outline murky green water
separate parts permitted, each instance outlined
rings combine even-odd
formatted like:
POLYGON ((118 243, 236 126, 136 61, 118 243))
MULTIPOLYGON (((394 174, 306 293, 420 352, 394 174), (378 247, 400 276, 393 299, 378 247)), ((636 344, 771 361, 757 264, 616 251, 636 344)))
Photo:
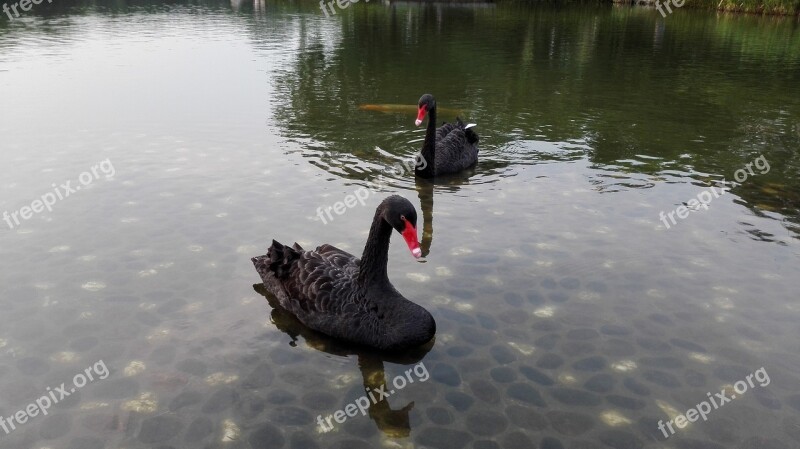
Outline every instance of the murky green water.
POLYGON ((37 5, 17 21, 0 20, 0 211, 15 212, 88 172, 87 185, 14 227, 0 221, 0 415, 7 419, 81 372, 96 377, 41 415, 0 434, 1 448, 498 448, 800 448, 800 304, 797 299, 800 222, 800 37, 796 20, 678 11, 662 21, 654 10, 593 6, 530 6, 512 3, 465 6, 359 3, 326 19, 316 3, 77 5, 37 5), (419 264, 396 238, 390 253, 390 277, 400 291, 432 312, 439 327, 434 347, 398 358, 360 353, 312 333, 267 305, 249 258, 264 251, 272 239, 311 247, 328 242, 360 255, 375 205, 392 192, 408 197, 426 215, 430 254, 419 264), (478 125, 482 157, 475 171, 433 187, 387 169, 420 148, 424 130, 413 127, 414 113, 364 110, 362 104, 413 104, 425 92, 436 94, 443 121, 459 114, 478 125), (327 416, 421 362, 429 374, 328 432, 319 432, 316 416, 327 416), (769 378, 665 440, 657 425, 744 379, 763 367, 769 378), (316 212, 377 179, 383 191, 323 225, 316 212), (659 219, 713 187, 731 189, 672 223, 659 219), (738 171, 761 156, 770 167, 753 165, 744 182, 733 184, 738 171), (109 376, 86 370, 102 360, 109 376))

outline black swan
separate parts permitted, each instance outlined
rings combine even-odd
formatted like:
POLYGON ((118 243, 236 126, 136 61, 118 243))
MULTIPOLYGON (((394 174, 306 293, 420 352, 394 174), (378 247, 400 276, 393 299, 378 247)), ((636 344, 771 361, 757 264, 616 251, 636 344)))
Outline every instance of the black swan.
POLYGON ((305 251, 296 242, 292 248, 273 241, 266 255, 251 259, 267 290, 276 297, 282 307, 292 313, 304 324, 310 328, 339 339, 384 350, 398 350, 419 346, 431 340, 436 330, 435 321, 428 311, 403 297, 393 286, 387 276, 388 251, 392 228, 402 235, 413 255, 419 258, 421 254, 416 231, 417 214, 413 205, 403 197, 394 195, 385 199, 377 208, 361 260, 348 253, 326 243, 312 251, 305 251))
POLYGON ((421 154, 425 162, 417 165, 415 172, 418 176, 429 178, 446 174, 456 173, 472 166, 477 162, 478 154, 477 144, 479 137, 471 128, 474 124, 466 125, 457 116, 455 125, 444 123, 440 128, 436 130, 436 101, 432 95, 426 94, 420 98, 418 105, 418 115, 415 123, 418 127, 422 122, 426 114, 429 116, 426 134, 421 154))

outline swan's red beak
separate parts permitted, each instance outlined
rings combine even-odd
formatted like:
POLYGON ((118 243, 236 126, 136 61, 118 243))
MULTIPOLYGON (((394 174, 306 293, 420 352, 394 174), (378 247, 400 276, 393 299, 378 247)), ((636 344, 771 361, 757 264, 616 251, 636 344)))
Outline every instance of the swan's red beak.
POLYGON ((410 251, 415 258, 419 258, 422 253, 419 243, 417 239, 417 230, 410 222, 406 221, 405 224, 405 228, 402 235, 407 244, 410 251))
POLYGON ((423 105, 419 107, 417 119, 415 121, 415 125, 418 126, 421 124, 427 112, 427 105, 423 105))

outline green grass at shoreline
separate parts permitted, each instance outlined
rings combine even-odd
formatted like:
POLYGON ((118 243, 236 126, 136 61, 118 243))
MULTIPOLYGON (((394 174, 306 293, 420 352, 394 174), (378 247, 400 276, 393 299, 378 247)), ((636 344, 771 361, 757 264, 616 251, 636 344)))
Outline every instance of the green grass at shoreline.
MULTIPOLYGON (((683 8, 701 9, 740 13, 770 15, 800 15, 800 0, 685 0, 683 8)), ((656 0, 633 0, 629 2, 628 0, 611 0, 616 3, 649 3, 654 4, 656 0)), ((666 0, 660 0, 662 4, 666 0)))
POLYGON ((686 7, 708 9, 715 9, 723 11, 776 15, 796 15, 800 14, 800 0, 686 0, 686 7))

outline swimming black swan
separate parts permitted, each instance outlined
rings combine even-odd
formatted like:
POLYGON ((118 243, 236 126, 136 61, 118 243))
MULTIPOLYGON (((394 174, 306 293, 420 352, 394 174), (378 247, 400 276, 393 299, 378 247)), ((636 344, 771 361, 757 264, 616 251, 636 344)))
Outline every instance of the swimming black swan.
POLYGON ((479 137, 471 128, 474 124, 466 125, 457 116, 455 125, 444 123, 437 131, 436 126, 436 101, 432 95, 426 94, 420 98, 418 105, 418 115, 415 123, 418 127, 422 122, 426 114, 429 116, 425 139, 421 153, 427 164, 420 164, 414 169, 417 175, 426 178, 447 174, 456 173, 472 166, 477 162, 478 152, 477 144, 479 137))
POLYGON ((273 241, 267 255, 251 258, 268 291, 276 296, 281 306, 292 313, 308 327, 336 338, 384 350, 399 350, 424 344, 434 336, 436 328, 435 321, 428 311, 403 297, 393 286, 387 276, 388 251, 392 228, 402 235, 413 255, 418 258, 421 254, 416 229, 417 216, 415 208, 409 201, 395 194, 385 199, 377 208, 361 260, 348 253, 326 243, 313 251, 304 251, 296 242, 292 248, 273 241))

